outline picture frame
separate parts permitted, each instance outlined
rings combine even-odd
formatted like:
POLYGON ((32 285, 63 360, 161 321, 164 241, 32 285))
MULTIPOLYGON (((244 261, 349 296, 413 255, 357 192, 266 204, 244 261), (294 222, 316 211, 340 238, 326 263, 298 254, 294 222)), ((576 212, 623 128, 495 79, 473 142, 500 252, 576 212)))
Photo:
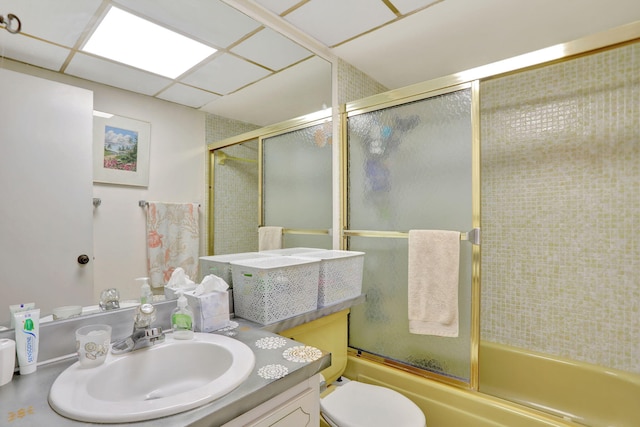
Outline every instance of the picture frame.
POLYGON ((149 178, 150 123, 126 117, 98 112, 94 112, 93 125, 93 182, 100 183, 147 187, 149 178))

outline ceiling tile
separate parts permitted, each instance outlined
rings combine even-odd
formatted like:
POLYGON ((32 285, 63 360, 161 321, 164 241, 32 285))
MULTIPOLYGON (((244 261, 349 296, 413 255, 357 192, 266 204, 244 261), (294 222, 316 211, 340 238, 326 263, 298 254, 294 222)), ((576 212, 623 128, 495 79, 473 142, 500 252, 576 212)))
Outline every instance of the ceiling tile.
POLYGON ((279 70, 312 55, 309 51, 280 34, 270 29, 263 29, 234 48, 230 51, 273 70, 279 70))
POLYGON ((101 0, 55 0, 55 6, 43 5, 41 1, 31 0, 11 0, 2 2, 2 9, 18 16, 22 23, 22 32, 69 47, 73 47, 101 4, 101 0))
POLYGON ((256 0, 256 2, 264 7, 269 10, 279 15, 280 14, 289 9, 295 5, 301 2, 301 0, 256 0))
POLYGON ((201 88, 220 94, 226 94, 246 85, 262 78, 269 74, 269 71, 229 54, 223 54, 197 70, 183 79, 182 81, 193 86, 201 88))
POLYGON ((283 18, 292 24, 328 46, 332 46, 383 24, 396 18, 395 14, 381 1, 361 0, 312 0, 283 18))
POLYGON ((59 72, 70 52, 70 49, 64 48, 28 37, 18 34, 11 34, 6 31, 0 31, 0 55, 18 61, 34 65, 59 72))
POLYGON ((281 72, 268 77, 240 91, 218 99, 202 107, 201 110, 228 118, 237 118, 242 117, 242 121, 260 126, 266 126, 318 111, 331 105, 331 64, 317 57, 313 57, 281 72), (247 108, 248 105, 257 105, 268 106, 268 108, 247 108))
POLYGON ((157 93, 169 85, 172 81, 168 79, 122 65, 81 53, 76 53, 67 68, 65 72, 71 75, 93 81, 143 94, 150 95, 157 93))
POLYGON ((432 4, 438 3, 442 0, 391 0, 391 2, 402 15, 407 14, 416 10, 421 9, 432 4))
POLYGON ((242 13, 218 0, 183 0, 179 1, 171 0, 118 0, 118 2, 132 11, 146 16, 162 24, 200 41, 211 44, 215 47, 225 48, 261 26, 260 24, 242 13))
POLYGON ((195 108, 198 108, 215 100, 221 96, 195 88, 181 84, 175 84, 157 95, 158 98, 185 105, 195 108))

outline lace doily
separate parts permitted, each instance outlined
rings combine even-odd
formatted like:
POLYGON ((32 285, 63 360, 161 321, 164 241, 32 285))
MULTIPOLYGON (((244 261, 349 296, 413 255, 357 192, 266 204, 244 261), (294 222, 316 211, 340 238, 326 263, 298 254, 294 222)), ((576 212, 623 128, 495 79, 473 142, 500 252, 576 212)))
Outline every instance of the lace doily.
POLYGON ((260 339, 255 342, 256 347, 263 349, 277 349, 283 347, 287 344, 287 339, 280 337, 265 337, 260 339))
POLYGON ((239 323, 234 321, 230 321, 230 324, 227 326, 218 330, 219 331, 221 332, 230 331, 237 328, 239 325, 239 323))
POLYGON ((286 360, 294 362, 310 362, 318 359, 322 356, 322 352, 318 349, 314 347, 308 346, 298 346, 296 347, 288 348, 283 352, 283 356, 286 360))
POLYGON ((276 379, 284 377, 288 374, 288 367, 278 364, 271 364, 260 368, 258 371, 259 376, 265 379, 276 379))

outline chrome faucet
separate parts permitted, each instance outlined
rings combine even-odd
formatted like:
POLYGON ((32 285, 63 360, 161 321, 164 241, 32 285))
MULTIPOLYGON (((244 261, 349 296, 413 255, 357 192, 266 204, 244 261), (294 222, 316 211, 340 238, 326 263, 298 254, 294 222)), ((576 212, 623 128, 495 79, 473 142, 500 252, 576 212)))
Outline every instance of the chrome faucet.
POLYGON ((160 343, 164 342, 165 335, 160 327, 151 327, 156 318, 155 307, 150 304, 143 304, 138 307, 134 321, 133 331, 131 336, 123 339, 112 344, 111 352, 114 354, 120 354, 133 351, 160 343))

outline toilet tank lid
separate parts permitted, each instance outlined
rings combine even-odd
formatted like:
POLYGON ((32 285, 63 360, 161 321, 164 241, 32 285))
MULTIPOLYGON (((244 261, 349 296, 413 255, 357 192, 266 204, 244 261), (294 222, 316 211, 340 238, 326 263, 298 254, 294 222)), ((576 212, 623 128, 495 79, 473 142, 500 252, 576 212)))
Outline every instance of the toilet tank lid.
POLYGON ((387 388, 354 381, 350 381, 338 387, 320 401, 321 411, 336 424, 341 427, 386 427, 396 425, 406 427, 426 427, 425 415, 412 401, 399 393, 387 388))

